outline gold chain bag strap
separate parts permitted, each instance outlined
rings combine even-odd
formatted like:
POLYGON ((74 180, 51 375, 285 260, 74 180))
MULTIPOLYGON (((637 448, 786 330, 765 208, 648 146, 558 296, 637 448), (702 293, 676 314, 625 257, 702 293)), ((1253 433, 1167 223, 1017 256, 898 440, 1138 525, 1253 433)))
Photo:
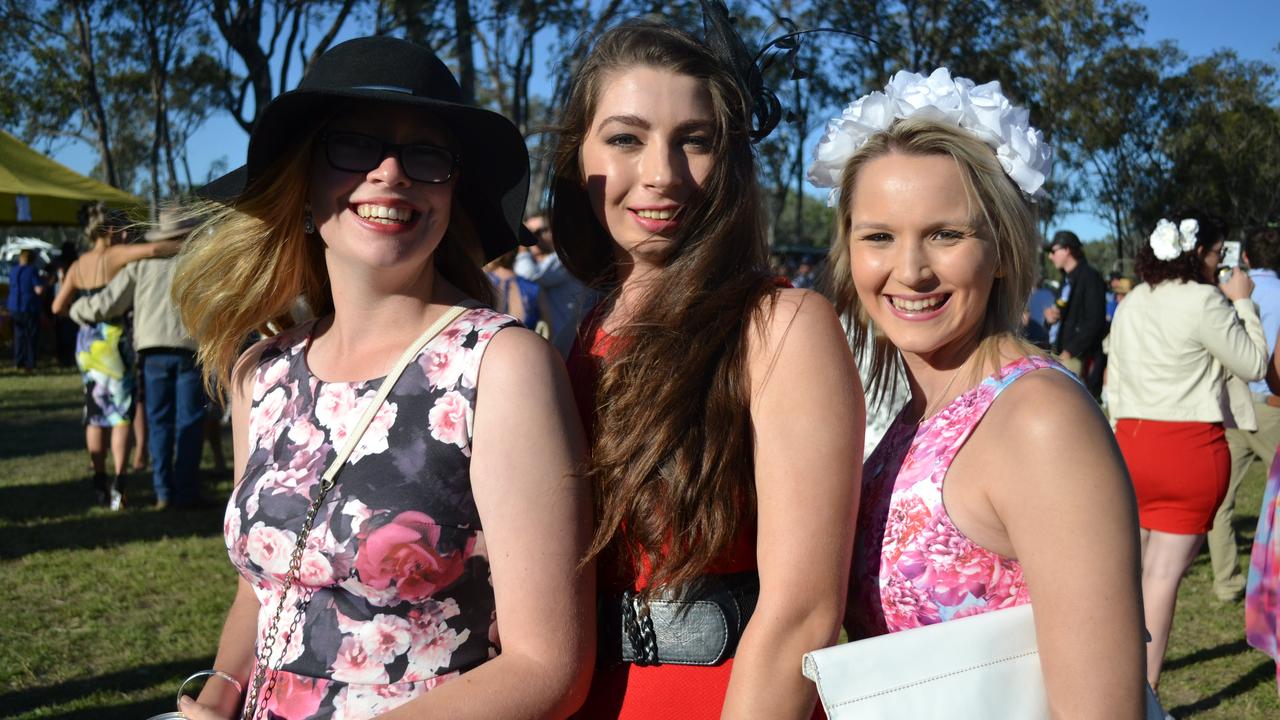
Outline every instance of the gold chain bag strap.
MULTIPOLYGON (((297 584, 303 553, 317 513, 335 483, 337 475, 358 444, 365 431, 404 370, 417 356, 424 346, 474 304, 466 303, 450 308, 405 350, 382 382, 375 396, 349 434, 346 441, 322 476, 319 492, 309 508, 291 556, 279 601, 262 642, 242 719, 256 720, 260 711, 270 699, 280 668, 283 664, 283 652, 274 669, 269 667, 280 620, 290 591, 297 584)), ((284 646, 288 648, 289 640, 297 630, 312 594, 308 592, 297 604, 297 611, 284 636, 284 646)))

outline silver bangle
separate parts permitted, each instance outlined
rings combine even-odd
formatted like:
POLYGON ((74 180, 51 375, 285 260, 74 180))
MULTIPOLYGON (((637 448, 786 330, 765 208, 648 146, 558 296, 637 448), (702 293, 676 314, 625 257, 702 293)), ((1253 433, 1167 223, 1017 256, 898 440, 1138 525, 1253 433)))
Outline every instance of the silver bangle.
POLYGON ((228 673, 218 670, 212 670, 212 676, 219 678, 232 685, 236 690, 238 694, 243 695, 243 685, 228 673))
POLYGON ((228 673, 214 669, 197 671, 183 681, 178 690, 177 697, 177 701, 181 700, 185 688, 191 681, 201 677, 216 677, 230 684, 237 690, 238 696, 243 695, 243 687, 241 683, 228 673))

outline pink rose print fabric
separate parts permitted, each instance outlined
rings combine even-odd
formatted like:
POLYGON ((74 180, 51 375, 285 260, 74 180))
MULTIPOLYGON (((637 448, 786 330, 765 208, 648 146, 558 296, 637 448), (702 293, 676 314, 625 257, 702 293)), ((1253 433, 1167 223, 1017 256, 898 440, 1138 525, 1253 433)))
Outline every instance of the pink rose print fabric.
MULTIPOLYGON (((470 489, 469 465, 478 371, 485 348, 497 331, 518 321, 483 307, 467 310, 430 342, 400 377, 319 509, 302 557, 298 586, 290 592, 271 654, 273 668, 284 660, 263 716, 285 720, 308 718, 361 719, 379 715, 486 661, 500 651, 493 592, 480 521, 470 489), (307 600, 298 631, 289 637, 287 631, 302 600, 307 600)), ((307 509, 319 492, 319 478, 380 386, 381 379, 352 383, 320 381, 310 373, 305 358, 313 324, 307 323, 273 339, 263 353, 255 374, 249 425, 251 456, 225 512, 224 533, 231 561, 256 590, 262 608, 258 620, 260 650, 279 599, 307 509)))
POLYGON ((942 502, 942 485, 951 463, 995 399, 1007 387, 1027 372, 1051 368, 1076 377, 1052 359, 1025 357, 1010 363, 917 427, 900 414, 865 463, 849 601, 848 628, 850 639, 861 639, 1027 603, 1029 598, 1018 563, 975 544, 954 526, 942 502))

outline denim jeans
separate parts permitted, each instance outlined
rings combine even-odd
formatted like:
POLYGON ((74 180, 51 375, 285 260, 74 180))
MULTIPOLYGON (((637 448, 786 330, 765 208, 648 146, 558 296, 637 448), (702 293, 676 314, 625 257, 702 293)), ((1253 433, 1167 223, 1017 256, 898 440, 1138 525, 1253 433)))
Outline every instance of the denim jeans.
POLYGON ((39 325, 39 317, 37 312, 12 312, 12 316, 14 360, 16 367, 30 369, 34 368, 36 356, 36 348, 39 325))
POLYGON ((177 350, 145 351, 143 358, 146 412, 149 429, 149 446, 153 467, 153 481, 156 499, 179 506, 198 502, 200 494, 197 473, 203 445, 204 420, 208 401, 203 388, 201 374, 193 353, 177 350))

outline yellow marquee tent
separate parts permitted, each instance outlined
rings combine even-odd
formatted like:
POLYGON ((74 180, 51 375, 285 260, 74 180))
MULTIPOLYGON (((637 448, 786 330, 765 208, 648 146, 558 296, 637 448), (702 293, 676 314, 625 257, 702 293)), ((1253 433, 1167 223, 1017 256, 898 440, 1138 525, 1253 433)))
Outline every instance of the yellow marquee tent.
POLYGON ((34 150, 7 132, 0 130, 0 226, 45 225, 76 225, 78 208, 86 201, 100 200, 113 207, 124 208, 142 204, 141 199, 107 184, 82 175, 34 150))

